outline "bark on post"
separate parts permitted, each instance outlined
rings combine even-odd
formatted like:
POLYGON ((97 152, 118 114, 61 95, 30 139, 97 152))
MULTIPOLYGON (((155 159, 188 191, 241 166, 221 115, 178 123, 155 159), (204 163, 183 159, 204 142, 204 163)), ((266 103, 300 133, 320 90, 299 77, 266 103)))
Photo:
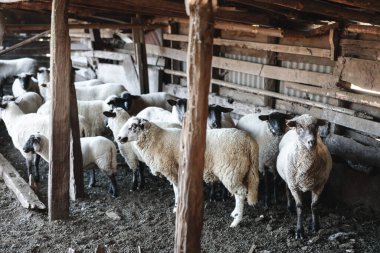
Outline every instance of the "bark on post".
POLYGON ((70 180, 70 199, 75 200, 78 198, 84 198, 85 195, 84 190, 83 167, 83 161, 81 149, 79 127, 78 112, 76 94, 74 84, 74 77, 75 73, 73 69, 71 69, 70 92, 70 115, 71 141, 71 147, 70 172, 71 173, 70 180))
MULTIPOLYGON (((278 85, 278 81, 274 79, 268 78, 264 78, 264 89, 270 91, 276 91, 278 85)), ((274 52, 269 52, 269 51, 266 53, 267 63, 265 64, 275 66, 277 65, 277 57, 278 53, 274 52)), ((264 99, 264 105, 273 108, 275 108, 275 98, 267 96, 265 96, 264 99)), ((278 44, 278 38, 273 38, 269 37, 267 41, 267 42, 275 44, 278 44)))
MULTIPOLYGON (((138 69, 139 78, 140 86, 140 90, 141 94, 144 94, 149 93, 148 67, 147 62, 147 57, 145 44, 144 33, 143 29, 141 27, 137 27, 132 29, 134 45, 135 47, 135 59, 137 63, 138 69)), ((138 14, 133 20, 135 24, 141 24, 141 19, 138 14)))
POLYGON ((188 109, 185 120, 181 140, 181 157, 180 166, 178 174, 179 180, 179 199, 177 211, 176 224, 175 252, 201 252, 200 240, 203 223, 203 175, 206 129, 206 125, 209 87, 211 75, 212 49, 213 45, 214 12, 216 11, 216 1, 210 0, 189 0, 190 19, 189 40, 187 59, 188 93, 188 109))
POLYGON ((51 58, 50 62, 51 74, 52 113, 51 114, 51 130, 49 153, 50 151, 49 171, 48 194, 49 220, 66 219, 69 215, 69 179, 70 157, 70 82, 71 75, 70 48, 67 9, 69 0, 53 0, 52 6, 51 31, 51 42, 50 46, 51 58))

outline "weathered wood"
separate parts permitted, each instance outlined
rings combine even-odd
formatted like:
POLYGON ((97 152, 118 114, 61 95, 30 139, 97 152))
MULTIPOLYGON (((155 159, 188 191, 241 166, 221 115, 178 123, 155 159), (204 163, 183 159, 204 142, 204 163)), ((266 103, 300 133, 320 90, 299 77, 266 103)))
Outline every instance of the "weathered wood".
POLYGON ((5 33, 5 18, 2 12, 0 12, 0 49, 3 49, 3 41, 5 33))
MULTIPOLYGON (((278 80, 273 79, 269 78, 264 78, 264 85, 263 89, 266 90, 270 91, 274 91, 278 90, 278 80)), ((277 61, 277 53, 275 52, 269 52, 271 51, 267 52, 266 61, 266 65, 271 65, 276 66, 278 62, 277 61)), ((264 99, 264 105, 269 107, 274 108, 275 104, 275 100, 273 97, 265 96, 264 99)), ((276 38, 268 38, 268 42, 278 43, 278 39, 276 38)))
POLYGON ((243 32, 255 34, 260 34, 275 37, 284 37, 284 32, 282 29, 274 28, 266 28, 255 26, 236 23, 230 22, 221 21, 217 21, 215 24, 215 29, 217 29, 235 31, 237 30, 243 32))
POLYGON ((331 29, 335 29, 339 27, 339 24, 335 22, 335 23, 330 24, 321 26, 317 28, 311 30, 306 33, 306 37, 314 37, 323 35, 329 33, 331 29))
POLYGON ((338 31, 335 29, 330 29, 329 36, 329 40, 331 53, 330 54, 330 58, 332 61, 336 61, 338 55, 339 37, 338 31))
POLYGON ((367 10, 380 12, 380 2, 377 0, 330 0, 328 1, 333 2, 347 5, 360 8, 367 10))
POLYGON ((37 196, 34 192, 25 181, 19 174, 15 168, 0 154, 0 176, 4 181, 8 188, 13 191, 23 207, 29 209, 46 209, 46 206, 39 200, 37 196))
POLYGON ((78 112, 76 94, 74 84, 74 77, 75 73, 72 69, 71 73, 70 86, 70 117, 71 139, 71 146, 70 173, 71 171, 70 179, 70 196, 71 200, 75 200, 79 198, 84 198, 85 194, 84 189, 83 166, 83 160, 81 148, 80 137, 81 136, 79 127, 78 112))
POLYGON ((276 109, 284 110, 287 111, 299 114, 307 113, 311 115, 331 122, 345 127, 357 130, 361 132, 376 136, 380 136, 380 123, 373 121, 361 118, 355 116, 333 111, 331 110, 314 107, 309 107, 296 103, 280 100, 276 100, 276 109))
MULTIPOLYGON (((144 33, 141 28, 133 28, 132 31, 133 39, 135 50, 135 59, 137 63, 138 74, 140 86, 140 94, 144 94, 149 93, 148 67, 147 66, 147 57, 145 44, 144 33)), ((139 24, 141 23, 141 19, 138 14, 133 20, 134 24, 139 24)))
POLYGON ((334 75, 341 77, 341 80, 354 84, 364 89, 380 92, 380 62, 378 61, 365 60, 346 57, 339 57, 338 61, 334 75))
POLYGON ((346 31, 356 33, 360 33, 376 35, 380 35, 380 27, 376 26, 362 25, 350 24, 352 25, 347 25, 345 29, 346 31))
POLYGON ((49 34, 50 33, 50 29, 39 34, 33 36, 23 41, 5 49, 0 51, 0 55, 2 55, 10 52, 21 47, 26 45, 39 39, 49 34))
MULTIPOLYGON (((231 40, 227 39, 215 38, 214 41, 214 45, 234 47, 240 47, 238 48, 261 50, 277 52, 304 55, 330 58, 330 50, 326 49, 307 47, 295 46, 283 45, 268 43, 263 43, 247 41, 231 40)), ((164 39, 170 40, 177 41, 187 42, 188 37, 184 35, 172 34, 164 34, 164 39)))
MULTIPOLYGON (((229 70, 245 73, 278 80, 289 81, 309 84, 321 87, 334 87, 338 81, 338 77, 331 74, 321 73, 302 70, 294 69, 289 69, 284 67, 272 66, 249 62, 219 57, 213 57, 212 66, 213 67, 229 70)), ((170 58, 182 61, 186 61, 185 52, 181 50, 173 49, 151 45, 147 45, 147 51, 149 54, 161 56, 170 58)))
POLYGON ((188 107, 181 138, 181 152, 180 167, 178 172, 179 182, 179 199, 176 222, 176 227, 175 252, 201 252, 200 240, 203 223, 203 177, 204 157, 206 142, 206 128, 209 86, 211 77, 211 66, 213 43, 214 13, 216 10, 216 1, 212 0, 189 0, 190 20, 190 27, 187 66, 189 95, 188 99, 188 107))
MULTIPOLYGON (((375 147, 366 146, 359 143, 352 139, 343 136, 331 134, 324 140, 329 150, 332 155, 336 155, 345 160, 351 161, 350 165, 351 164, 360 164, 371 167, 379 167, 380 161, 380 149, 375 147)), ((358 166, 359 168, 364 166, 358 166)), ((354 168, 356 166, 351 166, 354 168)))
POLYGON ((68 0, 53 0, 52 6, 51 35, 51 57, 50 61, 51 77, 52 110, 51 119, 51 130, 49 153, 50 153, 49 170, 48 195, 49 221, 68 218, 69 214, 69 179, 70 157, 70 85, 71 73, 70 50, 70 43, 68 25, 67 10, 68 0))

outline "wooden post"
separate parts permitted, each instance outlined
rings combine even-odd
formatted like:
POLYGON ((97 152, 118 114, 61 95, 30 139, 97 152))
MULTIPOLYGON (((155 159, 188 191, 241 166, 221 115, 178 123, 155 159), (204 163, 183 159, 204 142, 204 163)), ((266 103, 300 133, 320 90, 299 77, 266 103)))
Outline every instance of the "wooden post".
POLYGON ((179 180, 179 199, 177 211, 176 225, 175 252, 201 252, 200 240, 203 223, 203 174, 206 131, 206 127, 209 87, 211 75, 212 52, 213 44, 214 12, 216 11, 216 1, 212 0, 189 0, 190 19, 189 28, 189 41, 187 58, 188 94, 188 109, 185 120, 181 140, 181 155, 180 166, 178 174, 179 180))
POLYGON ((83 165, 83 161, 81 149, 79 127, 78 112, 76 94, 74 84, 74 77, 75 73, 73 69, 71 69, 70 92, 70 119, 71 135, 72 139, 71 141, 71 145, 70 174, 71 172, 70 181, 70 199, 75 200, 78 198, 84 198, 85 194, 84 193, 83 165))
MULTIPOLYGON (((135 59, 137 63, 138 69, 139 78, 140 86, 140 93, 143 94, 149 93, 148 67, 147 62, 147 57, 145 44, 144 33, 141 27, 137 27, 132 29, 132 32, 135 49, 135 59)), ((141 19, 139 15, 135 15, 137 16, 133 20, 135 24, 141 24, 141 19)))
MULTIPOLYGON (((272 91, 276 91, 277 88, 278 90, 278 82, 280 81, 270 78, 264 78, 264 90, 272 91)), ((273 52, 267 51, 266 53, 267 63, 265 64, 275 66, 277 65, 277 57, 278 53, 277 52, 273 52)), ((275 98, 267 96, 265 96, 264 99, 264 105, 273 108, 275 108, 275 98)), ((273 38, 269 37, 267 41, 268 41, 268 43, 278 44, 278 38, 273 38)))
POLYGON ((3 49, 3 41, 5 33, 5 20, 4 16, 2 12, 0 12, 0 49, 3 49))
POLYGON ((51 77, 52 110, 51 115, 51 130, 49 153, 50 151, 48 192, 48 196, 49 220, 66 219, 69 215, 69 179, 70 157, 70 84, 71 74, 70 51, 70 44, 68 24, 67 7, 70 0, 53 0, 52 6, 51 33, 51 42, 50 47, 51 57, 50 61, 51 77))
POLYGON ((90 29, 90 33, 92 33, 92 46, 93 50, 103 50, 104 48, 104 44, 101 38, 100 30, 98 29, 90 29))

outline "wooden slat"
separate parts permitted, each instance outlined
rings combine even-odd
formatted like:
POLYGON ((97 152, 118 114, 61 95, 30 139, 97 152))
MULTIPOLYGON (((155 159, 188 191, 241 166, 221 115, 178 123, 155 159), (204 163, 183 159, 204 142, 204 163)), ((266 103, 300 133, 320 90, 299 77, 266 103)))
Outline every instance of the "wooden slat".
POLYGON ((40 38, 45 36, 49 34, 50 33, 50 29, 39 34, 32 36, 32 37, 25 40, 12 46, 0 51, 0 55, 2 55, 17 49, 28 44, 37 40, 40 38))
MULTIPOLYGON (((259 76, 279 80, 303 83, 314 85, 320 87, 334 87, 338 81, 338 77, 330 74, 321 73, 302 70, 285 68, 276 66, 270 66, 262 64, 242 61, 220 57, 213 57, 213 62, 212 67, 235 71, 259 76)), ((147 45, 147 53, 165 57, 181 61, 186 61, 185 52, 181 50, 168 48, 152 45, 147 45)))
POLYGON ((67 11, 68 0, 53 0, 52 9, 51 34, 51 57, 50 61, 51 77, 52 107, 51 124, 50 128, 51 130, 49 153, 50 153, 49 168, 48 196, 49 220, 66 219, 69 215, 69 179, 70 157, 70 84, 71 74, 70 51, 70 43, 68 26, 67 11))
MULTIPOLYGON (((326 49, 307 47, 293 46, 265 43, 254 42, 246 41, 232 40, 217 38, 214 39, 214 44, 220 46, 226 46, 243 48, 259 50, 271 51, 275 52, 296 54, 303 55, 321 57, 330 58, 330 50, 326 49)), ((179 41, 183 42, 187 42, 188 36, 184 35, 172 34, 163 34, 163 38, 167 40, 179 41)))
MULTIPOLYGON (((346 31, 356 33, 360 33, 376 35, 380 35, 380 27, 378 26, 361 25, 353 24, 349 24, 351 25, 347 25, 345 29, 346 31)), ((377 24, 379 24, 378 22, 377 24)))
POLYGON ((46 206, 39 200, 37 196, 34 192, 25 181, 19 174, 15 168, 0 154, 0 176, 4 181, 8 188, 13 191, 23 207, 29 209, 42 209, 40 210, 46 209, 46 206))
POLYGON ((380 2, 377 0, 328 0, 332 2, 333 2, 347 5, 360 8, 367 10, 380 12, 380 2))

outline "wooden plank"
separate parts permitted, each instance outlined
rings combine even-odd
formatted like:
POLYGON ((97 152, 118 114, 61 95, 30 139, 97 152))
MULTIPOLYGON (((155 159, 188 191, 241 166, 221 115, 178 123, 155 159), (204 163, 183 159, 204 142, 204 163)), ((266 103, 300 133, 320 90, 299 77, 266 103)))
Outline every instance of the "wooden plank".
POLYGON ((50 30, 47 30, 39 34, 33 36, 23 41, 5 49, 0 51, 0 55, 2 55, 17 49, 28 44, 37 40, 49 34, 50 32, 50 30))
POLYGON ((380 41, 359 40, 352 39, 341 39, 340 42, 340 46, 342 47, 351 46, 360 48, 379 49, 380 49, 380 41))
POLYGON ((341 76, 341 80, 354 84, 364 89, 380 92, 380 62, 378 61, 365 60, 346 57, 340 57, 338 60, 337 69, 338 73, 335 74, 341 76))
MULTIPOLYGON (((264 78, 264 85, 263 89, 266 90, 270 91, 274 91, 278 90, 278 85, 279 81, 274 79, 268 78, 264 78)), ((266 65, 271 65, 275 66, 278 64, 277 57, 277 52, 274 52, 268 51, 266 57, 266 65)), ((264 105, 269 107, 274 108, 275 103, 275 99, 274 98, 269 96, 265 96, 264 99, 264 105)), ((278 43, 278 39, 269 37, 267 39, 269 43, 270 42, 278 43)))
POLYGON ((0 175, 3 179, 8 188, 13 191, 17 198, 20 202, 23 207, 29 209, 39 209, 43 210, 47 207, 40 201, 35 193, 25 181, 19 174, 15 168, 0 154, 0 175))
MULTIPOLYGON (((220 57, 213 57, 212 63, 212 67, 230 70, 259 76, 279 80, 303 83, 314 85, 320 87, 334 87, 338 81, 338 76, 333 76, 335 75, 295 69, 290 69, 282 67, 265 65, 257 63, 242 61, 220 57)), ((185 51, 180 50, 151 45, 147 45, 147 52, 151 54, 170 58, 181 61, 186 61, 185 51)))
POLYGON ((376 26, 364 25, 351 24, 346 26, 345 30, 349 32, 358 33, 369 34, 376 35, 380 35, 380 27, 376 26))
POLYGON ((367 10, 380 12, 380 4, 378 0, 328 0, 332 2, 348 5, 351 6, 356 7, 367 10))
POLYGON ((181 138, 181 156, 179 164, 178 178, 179 182, 178 190, 179 198, 176 221, 175 253, 201 252, 201 235, 203 224, 203 176, 204 158, 206 143, 206 127, 208 111, 208 97, 211 75, 213 51, 214 12, 217 10, 216 1, 210 0, 195 0, 184 3, 189 5, 190 17, 190 25, 189 37, 192 39, 189 41, 187 66, 189 95, 188 98, 188 106, 181 138))
POLYGON ((51 124, 50 129, 52 129, 50 139, 49 154, 50 152, 49 169, 48 194, 49 220, 66 219, 69 215, 69 177, 70 157, 70 87, 71 72, 70 51, 70 43, 68 25, 67 10, 68 0, 53 0, 52 6, 51 37, 51 57, 50 61, 51 77, 52 105, 51 124))
MULTIPOLYGON (((214 43, 215 45, 224 46, 244 48, 258 50, 262 50, 274 52, 288 53, 295 54, 312 56, 330 58, 330 50, 326 49, 307 47, 295 46, 283 45, 268 43, 263 43, 247 41, 231 40, 227 39, 215 38, 214 43)), ((164 34, 164 39, 185 42, 187 42, 188 36, 184 35, 172 34, 164 34)))
POLYGON ((307 113, 319 118, 324 119, 333 123, 365 133, 379 137, 380 135, 380 123, 373 121, 338 112, 332 111, 327 109, 323 109, 314 107, 308 107, 299 104, 281 100, 276 100, 276 109, 284 110, 287 111, 299 114, 307 113))

